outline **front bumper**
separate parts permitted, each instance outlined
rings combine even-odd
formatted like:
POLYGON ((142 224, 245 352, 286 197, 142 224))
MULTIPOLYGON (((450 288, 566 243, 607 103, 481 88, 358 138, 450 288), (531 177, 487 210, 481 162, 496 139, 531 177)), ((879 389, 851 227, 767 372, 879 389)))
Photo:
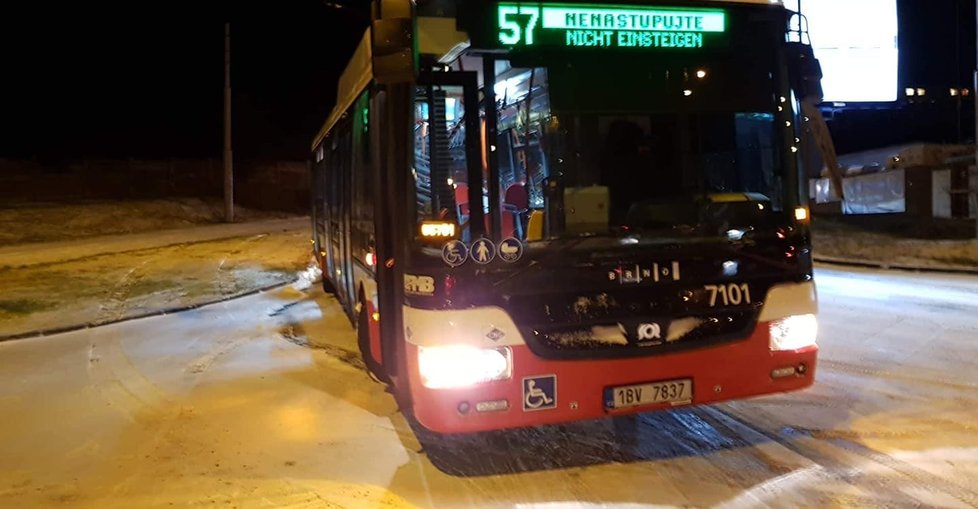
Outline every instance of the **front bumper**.
POLYGON ((425 427, 435 432, 452 434, 534 426, 598 418, 614 415, 625 415, 673 407, 669 404, 610 410, 605 407, 604 389, 611 387, 688 378, 693 380, 693 396, 690 404, 697 405, 799 390, 811 386, 814 380, 818 347, 814 346, 796 351, 772 352, 769 348, 769 323, 759 323, 749 339, 720 346, 666 355, 614 360, 544 360, 534 355, 525 345, 513 347, 513 378, 460 389, 427 389, 422 385, 418 368, 417 346, 407 344, 409 380, 415 417, 425 427), (525 379, 554 376, 553 404, 543 409, 532 409, 524 405, 525 379), (774 371, 804 365, 804 369, 789 376, 773 376, 774 371), (506 401, 505 409, 501 409, 500 401, 506 401), (480 402, 485 411, 477 410, 480 402))

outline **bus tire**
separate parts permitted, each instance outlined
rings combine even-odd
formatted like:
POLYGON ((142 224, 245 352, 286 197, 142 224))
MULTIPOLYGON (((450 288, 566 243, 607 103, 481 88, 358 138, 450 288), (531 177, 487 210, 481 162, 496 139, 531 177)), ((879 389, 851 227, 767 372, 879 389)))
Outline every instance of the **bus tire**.
POLYGON ((370 339, 370 322, 369 309, 365 299, 361 290, 359 300, 359 310, 357 320, 357 343, 365 366, 369 375, 376 380, 384 384, 389 384, 390 380, 386 373, 382 364, 376 362, 372 354, 370 339))

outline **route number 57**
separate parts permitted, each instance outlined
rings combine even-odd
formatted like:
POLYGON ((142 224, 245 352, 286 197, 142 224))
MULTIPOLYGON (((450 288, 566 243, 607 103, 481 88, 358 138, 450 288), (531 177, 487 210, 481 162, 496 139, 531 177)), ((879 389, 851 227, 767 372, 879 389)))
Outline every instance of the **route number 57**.
POLYGON ((500 6, 498 9, 500 30, 499 35, 499 39, 502 44, 510 46, 520 44, 521 40, 527 45, 534 45, 534 33, 540 17, 540 8, 534 7, 500 6))
POLYGON ((709 307, 713 308, 719 305, 725 307, 752 303, 749 284, 738 284, 732 283, 724 285, 705 285, 705 290, 709 292, 709 307))

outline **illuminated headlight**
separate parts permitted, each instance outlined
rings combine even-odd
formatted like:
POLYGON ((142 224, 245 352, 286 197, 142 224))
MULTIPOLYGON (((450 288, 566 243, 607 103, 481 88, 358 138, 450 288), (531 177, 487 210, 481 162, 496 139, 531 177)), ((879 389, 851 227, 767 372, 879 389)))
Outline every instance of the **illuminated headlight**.
POLYGON ((449 346, 419 347, 419 369, 423 385, 428 388, 439 389, 467 387, 481 383, 511 378, 512 374, 512 354, 510 348, 484 349, 467 346, 449 346))
POLYGON ((792 316, 772 322, 770 326, 770 349, 774 351, 792 351, 816 345, 817 331, 818 327, 816 316, 811 314, 792 316))

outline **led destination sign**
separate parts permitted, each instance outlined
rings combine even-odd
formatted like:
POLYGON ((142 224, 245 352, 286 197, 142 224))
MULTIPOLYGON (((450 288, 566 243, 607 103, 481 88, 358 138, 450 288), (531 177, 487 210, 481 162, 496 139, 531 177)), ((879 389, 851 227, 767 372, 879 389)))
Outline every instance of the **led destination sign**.
POLYGON ((726 12, 718 9, 678 9, 655 7, 626 7, 556 4, 500 3, 498 7, 498 40, 506 47, 537 46, 618 48, 668 48, 691 49, 708 47, 714 35, 726 33, 726 12))

